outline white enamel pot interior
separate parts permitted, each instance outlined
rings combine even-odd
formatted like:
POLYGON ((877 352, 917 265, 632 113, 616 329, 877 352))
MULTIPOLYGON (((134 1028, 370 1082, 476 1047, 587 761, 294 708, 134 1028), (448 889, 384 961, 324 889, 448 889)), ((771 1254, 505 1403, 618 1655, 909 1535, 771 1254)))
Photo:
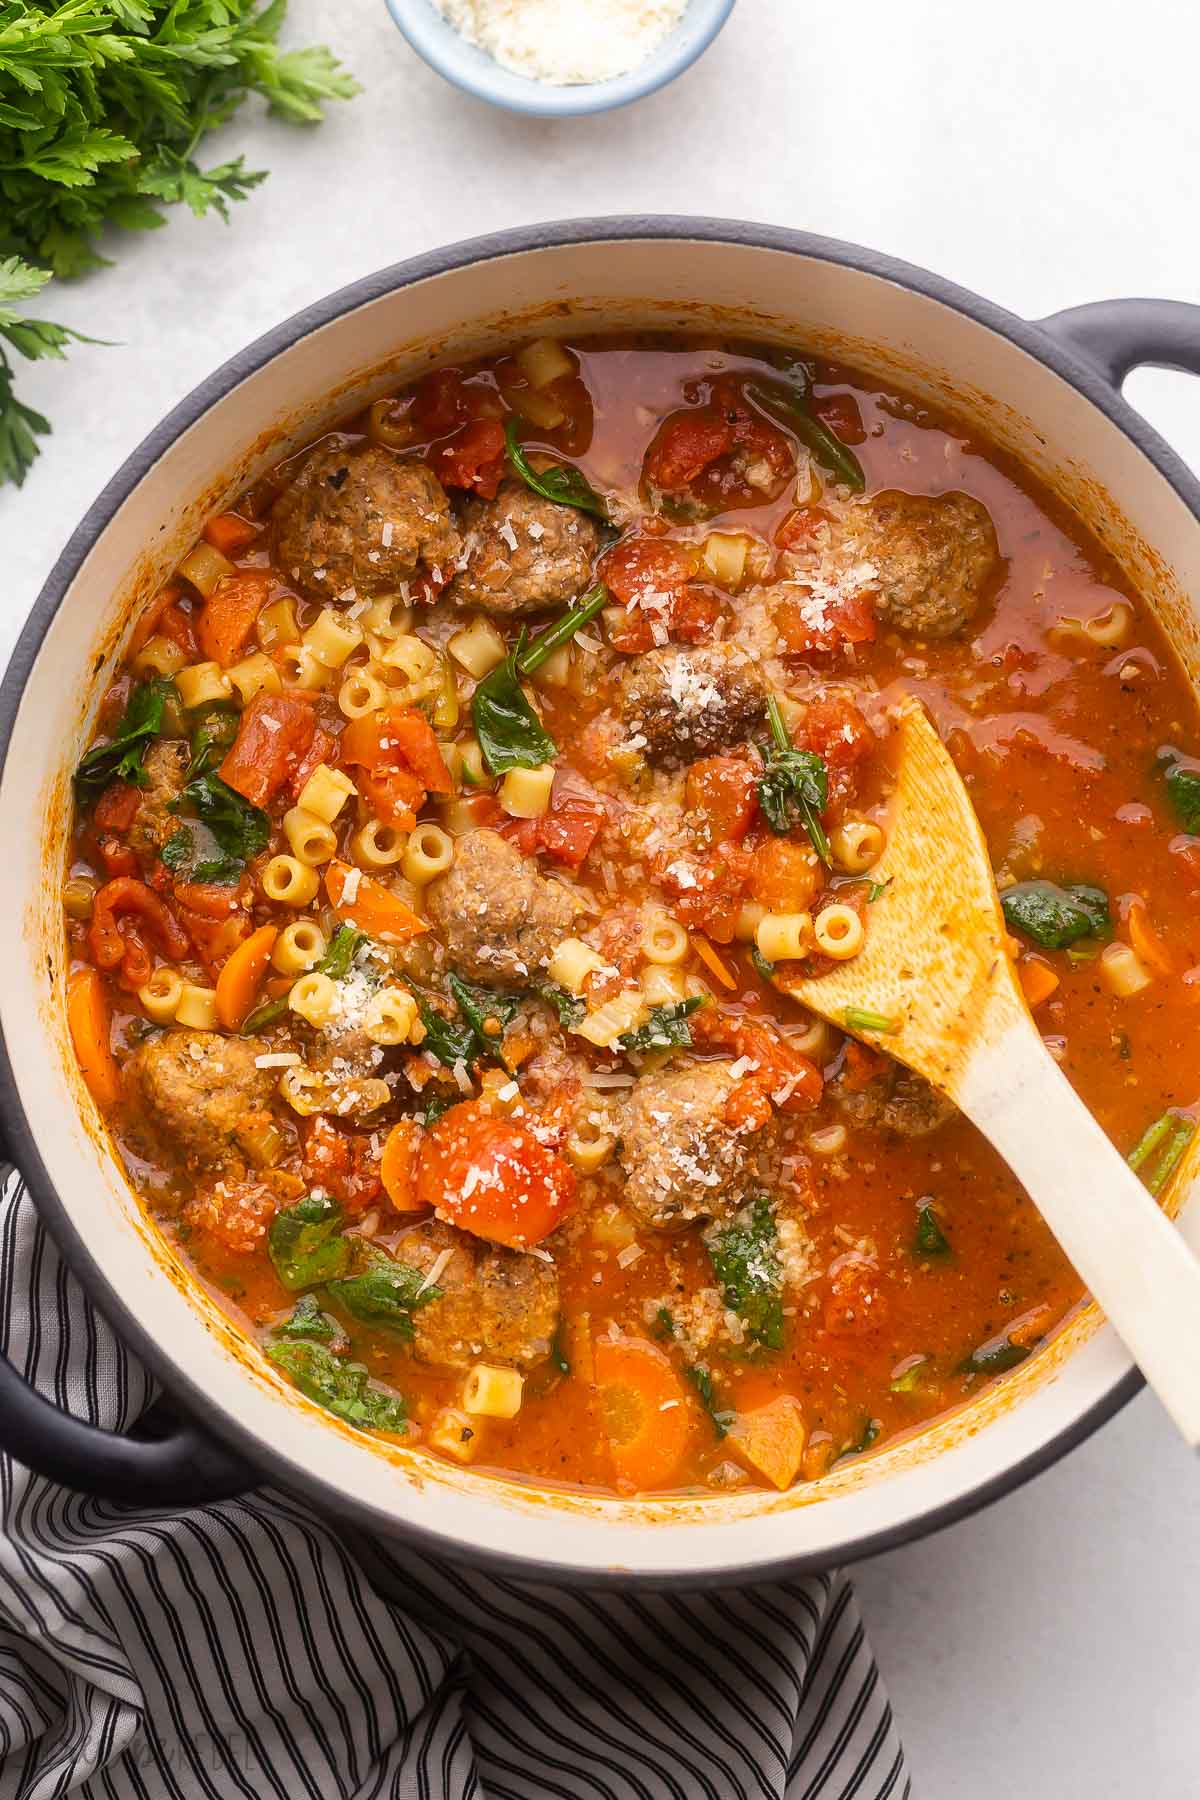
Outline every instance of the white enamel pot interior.
POLYGON ((112 481, 70 542, 42 597, 6 681, 0 726, 9 738, 0 789, 0 908, 11 929, 19 921, 27 954, 9 962, 0 1002, 8 1062, 3 1124, 46 1220, 102 1308, 193 1417, 270 1479, 303 1490, 334 1514, 469 1560, 589 1582, 614 1576, 702 1584, 855 1558, 962 1515, 1062 1453, 1133 1393, 1138 1380, 1114 1334, 1089 1310, 991 1393, 929 1431, 795 1492, 642 1503, 533 1489, 387 1447, 338 1424, 283 1383, 186 1275, 131 1196, 77 1074, 64 1032, 60 890, 71 771, 137 602, 170 570, 205 518, 266 467, 358 403, 448 357, 489 351, 522 331, 577 333, 635 326, 715 330, 803 345, 833 355, 961 415, 1045 477, 1119 556, 1158 608, 1189 670, 1196 668, 1198 631, 1186 595, 1200 591, 1200 538, 1194 485, 1169 450, 1118 400, 1078 330, 1064 342, 930 276, 849 247, 763 227, 685 220, 589 221, 484 239, 383 272, 285 324, 217 373, 170 416, 112 481))

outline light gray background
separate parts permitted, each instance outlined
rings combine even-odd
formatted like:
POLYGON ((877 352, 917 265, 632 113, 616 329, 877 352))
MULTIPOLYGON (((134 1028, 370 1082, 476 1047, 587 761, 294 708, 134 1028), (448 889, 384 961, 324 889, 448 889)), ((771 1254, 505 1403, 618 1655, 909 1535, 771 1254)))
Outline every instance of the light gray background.
MULTIPOLYGON (((53 296, 52 316, 124 347, 77 350, 68 366, 32 370, 21 391, 55 420, 56 433, 22 493, 0 489, 0 660, 5 658, 56 552, 106 479, 158 418, 221 360, 298 307, 387 262, 479 231, 572 214, 657 210, 745 216, 855 239, 940 271, 1029 317, 1092 298, 1139 292, 1200 300, 1200 130, 1196 94, 1200 25, 1180 0, 1010 0, 1002 9, 932 0, 863 0, 841 7, 744 0, 710 55, 671 89, 621 114, 565 123, 525 123, 458 95, 414 59, 377 0, 293 0, 293 34, 335 43, 368 90, 314 133, 298 132, 247 113, 226 138, 273 175, 228 226, 178 217, 162 232, 123 240, 117 267, 53 296)), ((859 1592, 925 1800, 1069 1800, 1082 1795, 1182 1800, 1200 1792, 1200 1478, 1152 1399, 1142 1398, 1066 1463, 986 1514, 859 1570, 859 1592)), ((1128 392, 1194 466, 1200 466, 1200 388, 1183 376, 1139 374, 1128 392)))

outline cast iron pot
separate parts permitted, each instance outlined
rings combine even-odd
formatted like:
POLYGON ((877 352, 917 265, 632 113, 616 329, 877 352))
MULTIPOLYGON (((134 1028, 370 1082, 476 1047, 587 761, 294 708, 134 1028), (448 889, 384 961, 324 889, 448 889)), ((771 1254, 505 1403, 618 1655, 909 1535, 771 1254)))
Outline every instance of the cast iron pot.
POLYGON ((287 450, 318 433, 349 408, 449 357, 489 352, 518 332, 576 332, 627 327, 710 329, 803 345, 849 362, 955 412, 1043 476, 1119 557, 1157 609, 1189 672, 1200 664, 1200 627, 1188 594, 1200 594, 1200 488, 1164 442, 1119 397, 1122 378, 1142 362, 1200 371, 1200 307, 1143 299, 1084 306, 1032 325, 930 274, 850 245, 766 227, 682 217, 569 222, 478 239, 383 271, 298 314, 229 362, 183 401, 126 462, 74 533, 44 588, 1 688, 0 917, 22 933, 26 954, 10 958, 0 999, 3 1131, 47 1224, 102 1311, 161 1380, 180 1412, 163 1435, 120 1439, 56 1412, 0 1358, 0 1443, 23 1462, 77 1489, 121 1500, 155 1504, 209 1500, 268 1479, 303 1492, 329 1513, 468 1561, 564 1579, 712 1584, 860 1558, 962 1516, 1017 1484, 1083 1439, 1135 1392, 1139 1379, 1116 1337, 1090 1308, 990 1394, 923 1434, 793 1492, 640 1503, 550 1491, 482 1477, 367 1438, 333 1420, 284 1383, 183 1271, 130 1194, 75 1067, 64 1030, 60 891, 71 773, 136 604, 171 570, 205 518, 287 450))

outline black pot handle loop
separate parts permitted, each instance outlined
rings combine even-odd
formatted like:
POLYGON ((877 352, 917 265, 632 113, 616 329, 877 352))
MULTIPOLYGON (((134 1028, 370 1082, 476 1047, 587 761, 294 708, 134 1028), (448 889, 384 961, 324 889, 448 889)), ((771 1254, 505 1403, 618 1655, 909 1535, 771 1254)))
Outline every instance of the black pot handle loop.
POLYGON ((1091 303, 1061 311, 1040 321, 1042 329, 1097 370, 1117 390, 1134 367, 1147 365, 1200 374, 1200 305, 1158 298, 1128 298, 1091 303))
POLYGON ((0 1355, 0 1447, 36 1473, 76 1491, 105 1500, 146 1507, 192 1505, 231 1497, 258 1485, 261 1478, 242 1460, 190 1422, 157 1405, 142 1420, 138 1435, 123 1435, 105 1430, 65 1413, 30 1386, 8 1359, 0 1355))

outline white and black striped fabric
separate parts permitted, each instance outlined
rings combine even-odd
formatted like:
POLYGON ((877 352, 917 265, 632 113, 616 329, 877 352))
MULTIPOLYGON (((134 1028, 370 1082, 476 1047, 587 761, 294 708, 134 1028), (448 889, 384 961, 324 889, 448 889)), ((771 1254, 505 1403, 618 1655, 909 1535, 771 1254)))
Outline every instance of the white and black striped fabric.
MULTIPOLYGON (((847 1581, 839 1573, 733 1591, 679 1595, 569 1592, 483 1576, 333 1530, 302 1502, 270 1488, 205 1508, 141 1511, 80 1498, 4 1459, 0 1466, 0 1800, 349 1800, 902 1800, 912 1791, 891 1710, 847 1581)), ((5 1354, 57 1404, 108 1428, 127 1429, 153 1400, 153 1383, 96 1314, 40 1226, 21 1181, 10 1176, 0 1197, 0 1340, 5 1354)))

